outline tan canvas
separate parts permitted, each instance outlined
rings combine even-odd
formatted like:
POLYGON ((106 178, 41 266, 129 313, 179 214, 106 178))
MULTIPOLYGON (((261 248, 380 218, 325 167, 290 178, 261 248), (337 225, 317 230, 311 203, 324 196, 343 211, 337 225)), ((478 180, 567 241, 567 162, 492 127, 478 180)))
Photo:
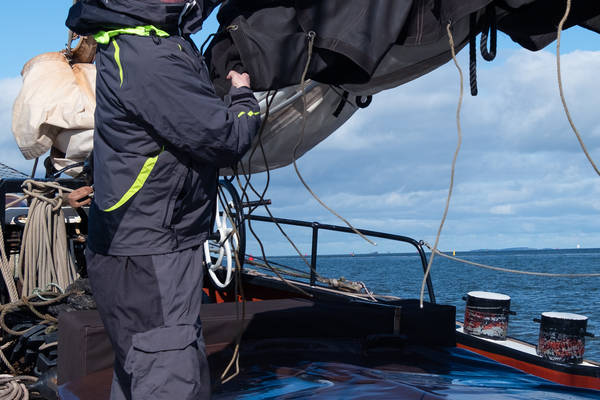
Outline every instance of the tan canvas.
POLYGON ((95 81, 96 73, 94 64, 75 64, 72 68, 62 53, 54 52, 40 55, 29 61, 22 70, 23 86, 13 106, 12 130, 18 146, 26 159, 31 159, 44 155, 52 146, 65 156, 55 160, 55 168, 59 169, 74 162, 83 161, 91 151, 94 122, 95 96, 95 81))

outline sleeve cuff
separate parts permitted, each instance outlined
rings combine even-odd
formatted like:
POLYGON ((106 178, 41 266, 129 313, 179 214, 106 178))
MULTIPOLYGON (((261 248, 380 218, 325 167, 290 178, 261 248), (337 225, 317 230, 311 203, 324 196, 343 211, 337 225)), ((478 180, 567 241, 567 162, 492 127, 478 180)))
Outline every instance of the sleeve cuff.
POLYGON ((248 99, 252 99, 256 101, 256 99, 251 89, 247 87, 234 88, 233 85, 228 94, 231 100, 231 104, 235 103, 236 101, 248 99))

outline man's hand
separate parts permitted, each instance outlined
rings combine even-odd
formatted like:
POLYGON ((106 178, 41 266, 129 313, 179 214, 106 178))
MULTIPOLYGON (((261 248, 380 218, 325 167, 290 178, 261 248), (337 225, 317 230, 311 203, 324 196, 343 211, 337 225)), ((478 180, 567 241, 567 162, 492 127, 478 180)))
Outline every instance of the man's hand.
POLYGON ((246 73, 240 74, 237 72, 233 70, 231 70, 228 74, 226 78, 231 81, 232 86, 238 88, 242 87, 246 87, 250 88, 250 78, 248 74, 246 73))
POLYGON ((68 195, 68 203, 72 208, 76 208, 88 205, 91 203, 91 198, 87 197, 94 192, 92 186, 84 186, 75 190, 68 195))

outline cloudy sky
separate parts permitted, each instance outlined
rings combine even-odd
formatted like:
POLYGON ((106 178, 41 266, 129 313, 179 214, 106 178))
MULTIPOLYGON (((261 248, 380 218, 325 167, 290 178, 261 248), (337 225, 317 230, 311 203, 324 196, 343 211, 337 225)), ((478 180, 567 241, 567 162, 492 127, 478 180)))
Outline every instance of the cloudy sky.
MULTIPOLYGON (((505 38, 500 38, 498 59, 489 64, 479 59, 479 96, 472 98, 466 94, 462 113, 463 145, 457 164, 454 194, 440 244, 441 249, 466 250, 484 248, 529 247, 546 248, 600 247, 600 181, 583 154, 564 114, 557 89, 555 46, 536 53, 520 49, 505 38)), ((447 64, 425 77, 375 96, 370 107, 355 114, 350 121, 300 160, 298 164, 305 179, 323 200, 358 227, 406 235, 433 243, 447 196, 451 162, 457 140, 455 113, 458 96, 458 74, 453 64, 447 64)), ((70 0, 37 1, 8 7, 15 17, 2 27, 0 78, 0 161, 24 171, 30 171, 33 162, 24 160, 15 145, 10 129, 12 103, 20 88, 20 69, 28 59, 40 53, 61 49, 66 41, 67 32, 63 24, 70 0), (21 17, 26 15, 32 29, 24 31, 21 17)), ((600 163, 600 122, 597 97, 600 92, 600 36, 581 30, 569 30, 564 35, 562 62, 565 91, 572 115, 593 158, 600 163)), ((268 196, 273 202, 271 209, 276 216, 340 224, 307 193, 290 167, 272 172, 268 196)), ((322 234, 321 252, 330 253, 405 251, 409 249, 381 240, 376 247, 344 235, 322 234)), ((269 254, 292 254, 293 250, 263 224, 255 223, 269 254)), ((310 233, 291 229, 290 233, 303 252, 310 253, 310 233)), ((467 52, 462 52, 458 59, 466 73, 468 67, 467 52)), ((265 177, 256 176, 256 184, 260 186, 265 177)), ((205 27, 207 32, 215 28, 212 22, 205 27)), ((257 245, 250 243, 250 251, 256 252, 257 245)))

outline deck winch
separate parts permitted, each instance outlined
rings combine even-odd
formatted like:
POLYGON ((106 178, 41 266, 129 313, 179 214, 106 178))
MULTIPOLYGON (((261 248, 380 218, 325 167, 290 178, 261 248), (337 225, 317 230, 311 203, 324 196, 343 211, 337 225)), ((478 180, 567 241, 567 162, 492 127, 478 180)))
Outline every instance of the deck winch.
POLYGON ((506 295, 498 293, 481 291, 472 291, 467 293, 465 300, 467 301, 465 310, 464 325, 464 332, 472 335, 499 340, 505 340, 507 335, 509 314, 516 314, 510 311, 510 297, 506 295))
POLYGON ((556 312, 543 312, 540 319, 533 320, 540 323, 539 339, 537 349, 537 354, 552 361, 567 363, 582 363, 585 349, 585 336, 593 337, 594 335, 586 331, 588 317, 581 315, 572 313, 556 312))

